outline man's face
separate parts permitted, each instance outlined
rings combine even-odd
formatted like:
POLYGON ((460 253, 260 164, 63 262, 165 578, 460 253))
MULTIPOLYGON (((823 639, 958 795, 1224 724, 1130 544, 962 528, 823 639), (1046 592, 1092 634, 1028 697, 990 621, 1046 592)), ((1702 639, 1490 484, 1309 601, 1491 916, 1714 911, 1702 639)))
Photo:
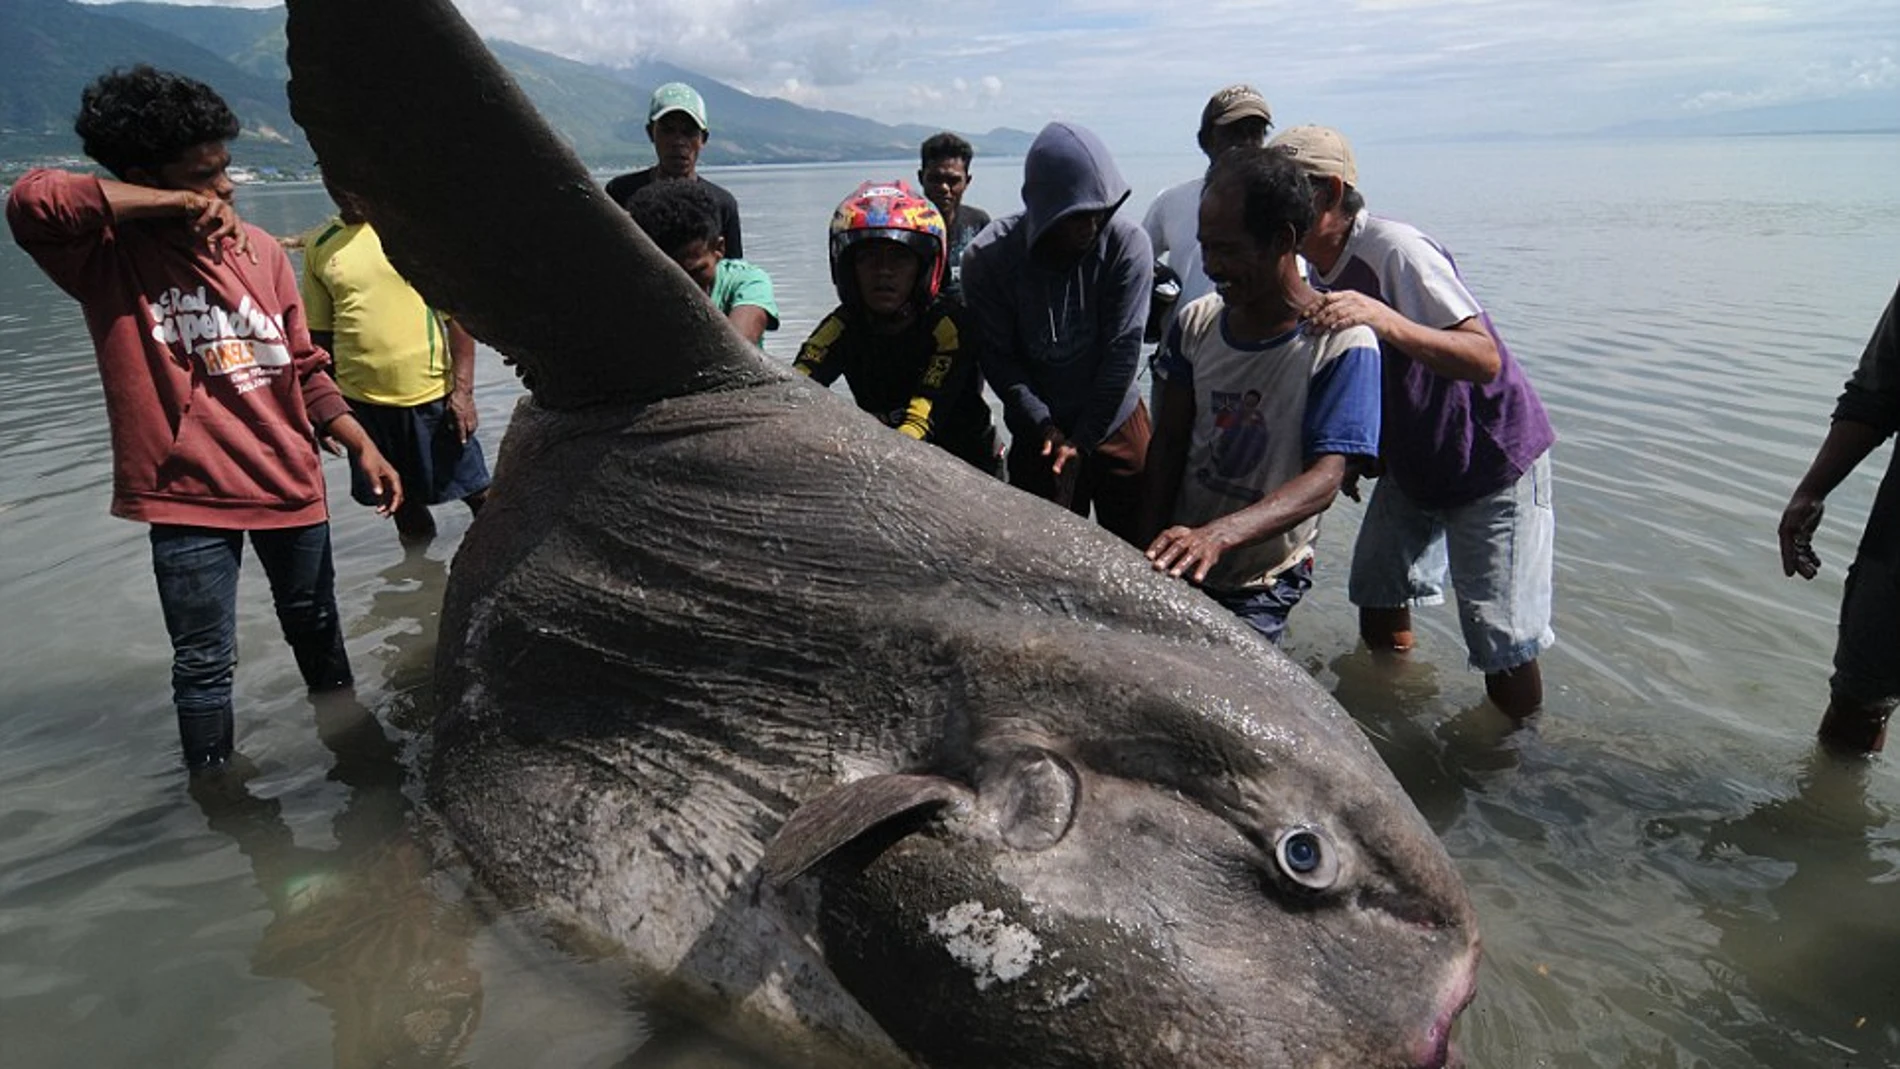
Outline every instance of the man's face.
POLYGON ((708 135, 687 113, 673 110, 647 126, 647 131, 656 151, 660 175, 671 178, 686 178, 694 176, 698 157, 708 135))
POLYGON ((1074 212, 1052 225, 1039 236, 1036 246, 1037 253, 1055 262, 1069 262, 1080 258, 1094 246, 1108 215, 1107 211, 1074 212))
POLYGON ((856 245, 852 259, 852 267, 862 305, 874 316, 893 317, 899 314, 910 301, 915 289, 921 264, 918 255, 905 246, 889 240, 869 240, 856 245))
POLYGON ((215 197, 230 203, 233 199, 236 187, 227 174, 231 157, 223 141, 201 143, 185 150, 172 161, 155 168, 129 168, 126 176, 135 183, 161 189, 184 191, 215 197))
POLYGON ((1330 270, 1332 261, 1321 262, 1328 249, 1329 235, 1335 236, 1344 227, 1349 227, 1351 220, 1343 211, 1344 181, 1338 177, 1308 174, 1313 187, 1316 218, 1302 242, 1300 252, 1323 271, 1330 270))
POLYGON ((724 236, 710 240, 697 239, 670 253, 671 257, 695 282, 706 293, 710 296, 715 280, 717 267, 724 257, 724 236))
POLYGON ((1250 306, 1262 301, 1277 302, 1283 297, 1284 284, 1280 267, 1281 255, 1271 246, 1256 239, 1245 227, 1243 194, 1230 182, 1222 181, 1209 186, 1203 193, 1199 207, 1198 233, 1204 270, 1226 303, 1232 306, 1250 306))
POLYGON ((1228 149, 1238 147, 1259 147, 1265 144, 1268 127, 1267 121, 1257 117, 1248 117, 1211 127, 1201 146, 1210 160, 1216 159, 1228 149))
POLYGON ((953 219, 970 180, 967 163, 959 158, 945 158, 932 161, 929 165, 919 171, 918 177, 928 197, 936 206, 947 222, 953 219))

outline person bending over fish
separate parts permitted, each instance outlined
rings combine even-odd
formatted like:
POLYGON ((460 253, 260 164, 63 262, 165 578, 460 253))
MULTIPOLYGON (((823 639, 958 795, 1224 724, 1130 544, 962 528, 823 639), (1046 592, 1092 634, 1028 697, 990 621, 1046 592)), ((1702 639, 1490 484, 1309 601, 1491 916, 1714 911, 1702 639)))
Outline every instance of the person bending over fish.
POLYGON ((1071 124, 1051 123, 1038 134, 1024 160, 1023 212, 996 220, 972 241, 964 257, 964 300, 979 328, 983 374, 1002 401, 1012 438, 1007 460, 1010 483, 1086 517, 1093 510, 1098 524, 1129 543, 1140 543, 1141 472, 1150 434, 1149 413, 1135 386, 1153 281, 1153 255, 1147 235, 1136 223, 1117 214, 1131 192, 1103 142, 1091 131, 1071 124))
MULTIPOLYGON (((1371 216, 1365 209, 1352 149, 1340 132, 1304 125, 1282 132, 1270 144, 1292 154, 1314 182, 1318 217, 1303 243, 1312 285, 1325 292, 1308 311, 1309 324, 1325 331, 1365 324, 1378 336, 1384 365, 1381 462, 1384 472, 1368 505, 1350 568, 1349 599, 1360 608, 1360 635, 1372 650, 1407 652, 1414 646, 1412 607, 1442 603, 1447 572, 1456 595, 1470 666, 1484 673, 1487 696, 1505 715, 1522 720, 1540 709, 1544 695, 1538 657, 1557 640, 1550 623, 1555 525, 1549 455, 1556 436, 1534 387, 1441 245, 1407 224, 1371 216)), ((1355 477, 1349 477, 1345 492, 1356 498, 1355 477)))
POLYGON ((686 272, 742 336, 755 345, 763 345, 763 333, 778 329, 779 317, 771 278, 761 267, 728 255, 726 238, 722 236, 718 201, 705 184, 693 182, 658 182, 645 186, 628 198, 625 207, 648 237, 686 272))
POLYGON ((295 275, 278 241, 236 215, 226 143, 240 132, 237 119, 213 89, 192 79, 142 65, 101 75, 84 90, 75 128, 87 154, 115 176, 110 180, 52 169, 31 170, 12 188, 5 211, 14 237, 55 283, 80 302, 95 347, 115 456, 112 514, 148 524, 159 597, 172 642, 174 699, 186 764, 194 774, 219 772, 228 764, 235 738, 232 685, 236 656, 236 589, 246 532, 269 578, 278 618, 306 683, 313 691, 345 687, 353 681, 338 617, 324 481, 316 443, 319 435, 342 443, 365 472, 379 513, 392 514, 403 502, 400 478, 355 419, 307 331, 295 275))
POLYGON ((937 445, 985 472, 1000 477, 1000 451, 962 311, 940 294, 945 270, 945 229, 937 208, 900 181, 864 183, 835 210, 830 228, 829 256, 840 303, 814 330, 796 357, 795 369, 826 385, 843 375, 859 407, 907 436, 937 445))
POLYGON ((1377 458, 1380 426, 1380 358, 1376 336, 1362 325, 1327 332, 1302 325, 1300 312, 1318 297, 1300 276, 1297 249, 1315 217, 1311 184, 1287 155, 1255 146, 1231 148, 1215 159, 1201 197, 1198 255, 1216 289, 1180 311, 1156 359, 1161 401, 1145 467, 1144 524, 1151 537, 1146 553, 1157 569, 1188 578, 1276 645, 1283 635, 1288 615, 1311 585, 1318 516, 1331 505, 1351 465, 1377 458))

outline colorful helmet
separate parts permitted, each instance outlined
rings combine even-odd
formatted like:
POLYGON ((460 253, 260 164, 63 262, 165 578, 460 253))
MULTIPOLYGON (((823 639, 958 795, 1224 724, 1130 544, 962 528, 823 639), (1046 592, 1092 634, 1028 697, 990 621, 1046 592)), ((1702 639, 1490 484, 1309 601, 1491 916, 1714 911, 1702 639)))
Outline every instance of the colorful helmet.
POLYGON ((829 254, 832 278, 842 301, 849 306, 857 302, 857 290, 846 252, 855 244, 869 240, 892 240, 916 252, 922 261, 917 284, 916 302, 919 308, 927 306, 937 297, 944 276, 946 259, 946 230, 940 213, 928 199, 914 192, 904 180, 865 182, 836 208, 830 224, 829 254))

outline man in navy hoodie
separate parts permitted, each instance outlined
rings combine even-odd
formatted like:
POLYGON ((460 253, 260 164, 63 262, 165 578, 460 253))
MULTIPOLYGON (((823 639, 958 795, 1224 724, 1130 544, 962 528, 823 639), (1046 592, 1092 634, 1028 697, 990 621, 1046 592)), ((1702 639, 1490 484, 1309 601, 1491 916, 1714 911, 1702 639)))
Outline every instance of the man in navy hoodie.
POLYGON ((985 377, 1002 401, 1012 440, 1007 463, 1011 483, 1086 516, 1092 507, 1101 526, 1139 547, 1142 469, 1150 434, 1149 416, 1135 386, 1153 273, 1152 247, 1141 226, 1116 214, 1131 192, 1102 141, 1086 128, 1054 122, 1041 131, 1024 159, 1023 212, 996 220, 968 246, 963 261, 964 300, 976 323, 985 377))

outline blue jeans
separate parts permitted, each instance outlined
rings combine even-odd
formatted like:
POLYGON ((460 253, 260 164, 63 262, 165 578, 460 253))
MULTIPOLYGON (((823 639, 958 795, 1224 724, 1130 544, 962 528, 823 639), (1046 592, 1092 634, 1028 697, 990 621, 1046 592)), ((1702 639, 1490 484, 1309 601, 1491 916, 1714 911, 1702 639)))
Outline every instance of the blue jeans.
MULTIPOLYGON (((157 524, 150 528, 154 570, 163 614, 173 647, 172 691, 187 763, 196 768, 229 756, 234 738, 232 686, 237 657, 236 596, 244 531, 157 524)), ((334 574, 327 522, 311 526, 249 531, 252 546, 268 577, 279 622, 307 685, 314 691, 344 686, 352 682, 334 595, 334 574)))
POLYGON ((1551 627, 1554 530, 1550 459, 1547 451, 1512 485, 1468 503, 1445 509, 1426 510, 1413 503, 1390 478, 1380 478, 1367 506, 1354 553, 1348 585, 1349 601, 1362 608, 1409 608, 1443 603, 1447 571, 1458 599, 1459 617, 1472 668, 1490 674, 1515 668, 1534 660, 1557 640, 1551 627))

